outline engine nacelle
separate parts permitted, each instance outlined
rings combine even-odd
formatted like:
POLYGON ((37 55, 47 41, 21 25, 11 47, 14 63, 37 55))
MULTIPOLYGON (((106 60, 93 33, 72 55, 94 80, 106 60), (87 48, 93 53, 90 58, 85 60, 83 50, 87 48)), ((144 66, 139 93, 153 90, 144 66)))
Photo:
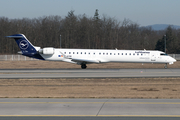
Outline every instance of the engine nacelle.
POLYGON ((54 48, 50 47, 48 48, 39 49, 39 51, 37 51, 41 54, 47 55, 51 55, 54 54, 54 48))

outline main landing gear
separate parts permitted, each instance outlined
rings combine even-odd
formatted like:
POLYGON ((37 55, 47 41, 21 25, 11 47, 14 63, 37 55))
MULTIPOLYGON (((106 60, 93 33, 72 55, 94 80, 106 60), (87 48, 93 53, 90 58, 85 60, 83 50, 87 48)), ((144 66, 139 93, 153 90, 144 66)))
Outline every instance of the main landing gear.
POLYGON ((84 69, 88 68, 87 67, 86 64, 81 64, 81 68, 84 69))
POLYGON ((165 69, 169 68, 167 66, 167 62, 164 66, 165 69))

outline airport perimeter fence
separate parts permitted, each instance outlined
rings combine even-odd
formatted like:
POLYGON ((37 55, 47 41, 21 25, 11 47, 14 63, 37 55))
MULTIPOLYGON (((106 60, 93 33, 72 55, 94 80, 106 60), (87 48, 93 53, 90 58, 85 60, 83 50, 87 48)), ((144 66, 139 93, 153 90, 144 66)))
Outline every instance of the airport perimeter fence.
POLYGON ((0 61, 26 61, 37 60, 39 59, 35 59, 31 58, 21 55, 0 55, 0 61))
MULTIPOLYGON (((37 60, 39 59, 35 59, 20 55, 0 55, 0 61, 28 61, 33 60, 37 60)), ((180 60, 180 54, 167 54, 170 56, 176 59, 176 60, 180 60)))

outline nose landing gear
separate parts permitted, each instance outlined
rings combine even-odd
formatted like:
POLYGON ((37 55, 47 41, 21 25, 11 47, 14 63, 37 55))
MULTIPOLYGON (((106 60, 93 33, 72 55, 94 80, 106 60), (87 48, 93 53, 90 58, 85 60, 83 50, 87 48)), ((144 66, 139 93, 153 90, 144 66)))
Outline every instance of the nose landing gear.
POLYGON ((169 68, 167 66, 167 62, 164 66, 165 69, 169 68))

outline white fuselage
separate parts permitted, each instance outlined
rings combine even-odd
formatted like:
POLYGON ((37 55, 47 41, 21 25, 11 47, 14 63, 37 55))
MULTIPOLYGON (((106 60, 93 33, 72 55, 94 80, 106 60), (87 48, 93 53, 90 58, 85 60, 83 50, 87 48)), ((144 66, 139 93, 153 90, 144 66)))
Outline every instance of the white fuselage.
POLYGON ((83 62, 87 64, 94 63, 98 63, 115 62, 122 62, 141 63, 167 63, 171 64, 176 61, 175 59, 167 55, 165 55, 165 53, 160 51, 156 51, 138 50, 114 50, 88 49, 54 49, 54 54, 50 55, 45 55, 41 54, 42 57, 46 60, 59 61, 63 61, 73 63, 80 64, 83 62))

